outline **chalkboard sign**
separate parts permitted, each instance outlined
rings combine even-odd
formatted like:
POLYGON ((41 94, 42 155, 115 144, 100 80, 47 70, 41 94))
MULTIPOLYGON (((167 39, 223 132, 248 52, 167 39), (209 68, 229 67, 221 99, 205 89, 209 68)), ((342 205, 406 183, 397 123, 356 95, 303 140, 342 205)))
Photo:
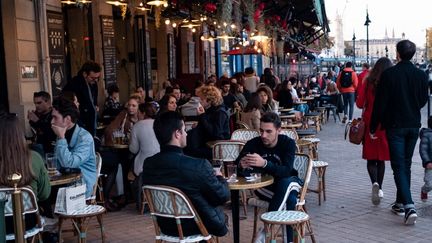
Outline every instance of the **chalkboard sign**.
POLYGON ((104 71, 105 87, 108 87, 116 83, 116 56, 114 40, 114 25, 112 16, 100 16, 101 20, 102 40, 103 41, 102 45, 103 49, 104 71))
POLYGON ((50 72, 52 91, 53 96, 59 95, 61 91, 66 82, 65 69, 64 34, 64 30, 63 15, 59 12, 47 11, 47 22, 48 46, 50 61, 50 72))

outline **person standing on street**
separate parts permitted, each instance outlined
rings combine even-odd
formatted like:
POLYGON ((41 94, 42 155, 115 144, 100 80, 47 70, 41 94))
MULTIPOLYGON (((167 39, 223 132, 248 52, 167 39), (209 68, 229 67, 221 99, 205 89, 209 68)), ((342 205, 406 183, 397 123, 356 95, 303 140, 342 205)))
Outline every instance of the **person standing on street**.
POLYGON ((71 91, 75 93, 78 99, 79 104, 80 120, 82 122, 83 128, 87 130, 92 136, 95 136, 97 120, 97 116, 98 108, 97 104, 98 90, 98 85, 97 83, 100 77, 101 73, 101 66, 97 63, 93 61, 88 61, 84 63, 77 75, 68 82, 63 89, 63 91, 71 91))
MULTIPOLYGON (((377 139, 372 139, 368 136, 365 136, 363 142, 363 152, 362 157, 367 160, 367 169, 372 185, 372 202, 375 206, 379 204, 383 196, 382 185, 385 172, 385 161, 390 159, 388 144, 385 131, 379 129, 376 133, 377 139)), ((391 60, 385 57, 381 57, 376 63, 371 71, 362 84, 358 89, 358 96, 356 102, 358 108, 363 109, 362 118, 365 124, 366 130, 365 130, 368 135, 375 97, 376 88, 380 82, 380 77, 383 71, 392 66, 391 60)))
POLYGON ((377 88, 371 120, 369 137, 372 139, 377 139, 376 134, 378 128, 378 124, 381 124, 381 129, 385 129, 389 147, 391 165, 397 190, 396 201, 392 206, 392 211, 396 214, 405 216, 404 219, 405 224, 410 225, 415 224, 417 217, 416 209, 411 196, 410 186, 412 157, 421 124, 421 117, 420 110, 426 104, 428 97, 428 79, 426 73, 416 67, 410 61, 416 51, 416 45, 412 42, 408 40, 401 40, 396 46, 398 64, 384 71, 380 78, 381 81, 377 88))

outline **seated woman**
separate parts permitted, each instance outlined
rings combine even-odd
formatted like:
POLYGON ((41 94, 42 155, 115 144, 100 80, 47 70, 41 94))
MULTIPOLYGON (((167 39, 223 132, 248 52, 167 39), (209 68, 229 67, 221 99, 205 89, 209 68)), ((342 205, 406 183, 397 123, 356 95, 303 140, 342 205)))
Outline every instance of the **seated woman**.
POLYGON ((291 81, 287 80, 284 80, 282 83, 281 88, 278 95, 279 106, 285 108, 292 108, 293 106, 293 99, 290 90, 292 88, 292 84, 291 81))
POLYGON ((262 105, 260 110, 261 114, 263 114, 267 112, 272 112, 276 110, 277 103, 273 100, 273 93, 271 89, 268 86, 264 85, 260 85, 256 92, 259 96, 261 100, 262 105))
MULTIPOLYGON (((8 180, 8 176, 18 172, 22 177, 18 184, 18 187, 31 187, 37 198, 38 203, 46 200, 49 198, 51 191, 50 180, 42 158, 39 154, 33 151, 29 150, 25 142, 25 134, 18 121, 18 117, 14 115, 6 113, 0 114, 0 142, 3 146, 0 146, 0 187, 13 187, 12 182, 8 180)), ((34 214, 29 214, 25 216, 25 223, 26 229, 30 229, 34 227, 36 223, 36 218, 34 214)), ((9 234, 14 232, 13 225, 13 221, 12 217, 6 217, 6 233, 9 234)))
POLYGON ((159 110, 158 114, 160 114, 167 111, 177 111, 177 103, 176 96, 175 96, 172 94, 167 94, 162 97, 159 102, 159 110))
MULTIPOLYGON (((104 135, 104 142, 105 146, 112 146, 116 143, 129 144, 131 130, 134 124, 140 120, 140 115, 138 111, 139 101, 139 97, 135 96, 131 96, 128 101, 127 105, 127 109, 119 113, 115 119, 111 122, 105 130, 104 135), (115 137, 117 141, 113 141, 115 137)), ((118 150, 111 151, 116 154, 119 161, 122 167, 122 172, 124 189, 125 193, 125 200, 120 203, 123 206, 128 198, 132 198, 131 193, 132 193, 129 185, 128 176, 133 161, 132 157, 126 149, 118 150)), ((105 155, 102 160, 106 160, 105 155)))
MULTIPOLYGON (((153 129, 154 119, 156 111, 151 103, 139 104, 139 110, 143 117, 143 120, 138 121, 132 128, 131 133, 131 138, 129 148, 129 150, 131 153, 136 155, 134 161, 133 172, 136 177, 134 184, 133 189, 135 195, 137 208, 140 208, 141 204, 142 180, 142 175, 143 167, 145 159, 159 152, 160 152, 160 147, 154 131, 153 129)), ((175 102, 175 96, 174 99, 175 102)))
POLYGON ((240 116, 240 120, 248 125, 250 129, 254 129, 258 130, 260 127, 260 121, 261 115, 260 110, 262 105, 261 100, 258 94, 257 93, 253 93, 249 101, 240 116))
POLYGON ((293 84, 296 83, 299 85, 299 83, 295 77, 291 77, 290 79, 289 77, 289 81, 292 85, 287 86, 290 92, 294 103, 294 109, 302 113, 303 114, 307 113, 309 110, 309 108, 307 104, 295 104, 297 102, 301 101, 298 95, 298 93, 293 84))
POLYGON ((108 126, 105 131, 104 137, 105 139, 104 145, 111 146, 115 143, 113 137, 118 134, 114 133, 122 134, 128 138, 130 137, 130 131, 133 125, 140 120, 138 109, 139 103, 139 98, 136 96, 131 96, 128 101, 127 105, 127 109, 120 112, 112 122, 108 126))
POLYGON ((191 136, 188 136, 188 147, 190 154, 198 157, 210 159, 212 158, 211 149, 206 146, 206 142, 217 140, 225 140, 230 138, 230 128, 229 123, 230 115, 223 104, 223 99, 220 90, 214 86, 202 86, 195 91, 200 100, 202 106, 198 107, 198 123, 197 127, 191 130, 191 136))

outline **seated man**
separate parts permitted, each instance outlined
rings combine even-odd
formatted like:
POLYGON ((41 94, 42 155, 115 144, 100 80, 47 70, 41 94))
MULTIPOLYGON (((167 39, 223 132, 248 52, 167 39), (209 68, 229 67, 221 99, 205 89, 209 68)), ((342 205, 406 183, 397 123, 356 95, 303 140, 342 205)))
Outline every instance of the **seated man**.
POLYGON ((51 98, 50 94, 44 91, 43 91, 33 93, 33 101, 35 105, 35 110, 28 111, 27 117, 29 121, 31 127, 35 130, 36 134, 36 143, 43 147, 43 153, 49 153, 53 152, 53 147, 52 142, 56 141, 56 136, 51 128, 51 121, 52 117, 51 115, 52 111, 51 98))
MULTIPOLYGON (((173 111, 167 111, 159 116, 154 123, 154 131, 157 139, 161 147, 161 152, 146 159, 143 168, 143 184, 148 185, 163 185, 175 187, 183 191, 191 201, 201 218, 206 228, 210 234, 217 236, 224 236, 228 231, 225 221, 225 217, 222 206, 229 198, 229 190, 226 182, 220 172, 215 173, 211 165, 207 160, 195 158, 184 155, 182 150, 186 145, 186 138, 187 134, 182 116, 178 113, 173 111)), ((174 219, 158 218, 158 222, 161 227, 162 232, 169 235, 178 235, 177 227, 174 219)), ((185 235, 199 234, 199 231, 194 221, 192 220, 182 220, 182 224, 185 235)))
POLYGON ((86 198, 90 197, 97 179, 94 142, 92 135, 87 131, 76 124, 79 114, 78 109, 74 103, 61 97, 59 97, 53 101, 52 122, 52 129, 57 136, 57 140, 55 144, 55 155, 57 159, 57 163, 62 167, 69 168, 79 168, 82 174, 86 187, 86 198))
MULTIPOLYGON (((274 178, 274 182, 272 185, 256 190, 255 194, 261 199, 269 202, 269 206, 268 211, 277 211, 281 205, 287 189, 291 182, 298 182, 302 184, 301 180, 297 177, 298 173, 293 167, 295 152, 296 148, 295 141, 287 136, 279 134, 281 130, 281 121, 278 115, 272 112, 268 112, 263 114, 260 120, 260 130, 261 136, 253 139, 247 142, 236 161, 241 170, 240 173, 259 172, 272 175, 274 178)), ((295 208, 298 193, 294 191, 289 194, 286 203, 286 210, 292 210, 295 208)), ((292 229, 288 227, 287 241, 292 242, 292 229)))

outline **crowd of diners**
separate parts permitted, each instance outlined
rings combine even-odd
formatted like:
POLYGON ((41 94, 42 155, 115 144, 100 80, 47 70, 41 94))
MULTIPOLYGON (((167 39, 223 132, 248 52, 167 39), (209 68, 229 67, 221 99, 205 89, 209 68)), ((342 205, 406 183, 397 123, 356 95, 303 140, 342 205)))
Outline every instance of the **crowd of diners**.
POLYGON ((211 149, 205 143, 209 141, 229 139, 237 121, 243 122, 252 129, 259 129, 262 116, 268 112, 276 111, 278 107, 294 108, 299 118, 310 109, 304 104, 294 104, 302 97, 314 93, 321 93, 331 95, 338 93, 332 73, 328 75, 313 75, 300 78, 295 76, 282 81, 274 74, 271 68, 266 68, 262 76, 258 77, 252 68, 246 68, 244 73, 236 73, 230 78, 224 75, 218 79, 215 75, 210 75, 205 82, 196 82, 194 90, 186 91, 178 85, 168 81, 164 82, 163 87, 154 97, 146 97, 142 87, 137 87, 136 92, 131 94, 126 102, 119 101, 119 88, 115 85, 107 87, 107 96, 102 109, 97 105, 98 95, 98 83, 101 72, 101 65, 92 61, 87 61, 76 76, 67 83, 59 96, 52 98, 48 92, 44 91, 35 92, 33 98, 35 109, 28 111, 27 118, 34 135, 30 144, 25 142, 25 134, 16 115, 1 111, 0 126, 0 138, 3 145, 0 149, 0 186, 13 186, 4 178, 17 171, 23 176, 19 186, 32 186, 38 198, 42 214, 48 217, 53 217, 52 208, 58 188, 51 188, 44 163, 46 153, 54 153, 59 171, 63 173, 78 172, 82 173, 82 182, 87 185, 86 197, 90 197, 93 186, 96 182, 96 151, 102 156, 103 191, 106 210, 117 211, 134 200, 140 205, 140 194, 144 160, 160 152, 160 145, 154 130, 154 119, 167 112, 177 112, 187 121, 197 121, 188 132, 187 145, 184 149, 186 155, 211 161, 212 157, 211 149), (119 164, 121 165, 123 181, 123 196, 114 190, 119 164), (129 149, 117 149, 115 145, 120 142, 129 149))

